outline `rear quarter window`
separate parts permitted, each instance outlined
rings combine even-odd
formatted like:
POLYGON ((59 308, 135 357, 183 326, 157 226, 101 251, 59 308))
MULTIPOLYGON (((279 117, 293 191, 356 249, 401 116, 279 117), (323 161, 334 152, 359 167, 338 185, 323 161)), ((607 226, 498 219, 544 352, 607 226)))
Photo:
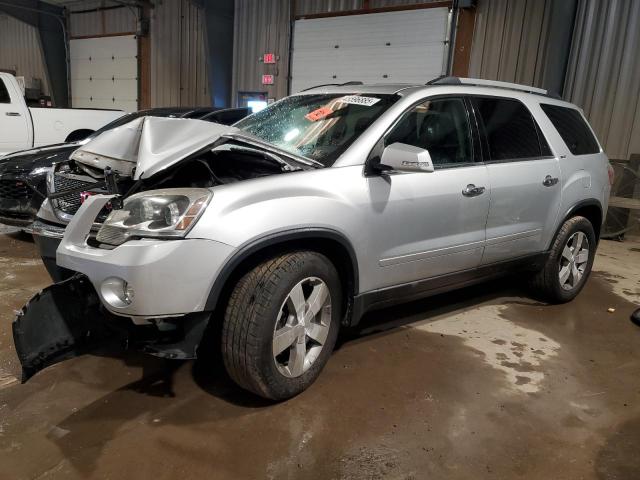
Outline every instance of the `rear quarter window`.
POLYGON ((571 108, 548 104, 541 104, 542 109, 557 130, 563 140, 572 154, 576 155, 595 154, 601 152, 598 143, 585 121, 583 117, 578 110, 571 108))

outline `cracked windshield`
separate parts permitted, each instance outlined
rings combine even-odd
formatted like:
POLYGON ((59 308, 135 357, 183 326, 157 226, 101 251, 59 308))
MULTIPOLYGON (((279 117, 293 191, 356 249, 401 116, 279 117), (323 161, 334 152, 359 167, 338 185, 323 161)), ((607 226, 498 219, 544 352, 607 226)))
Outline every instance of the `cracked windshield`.
POLYGON ((289 97, 237 123, 236 127, 294 154, 317 161, 326 166, 332 165, 341 154, 385 111, 398 99, 395 95, 358 95, 328 94, 316 95, 310 94, 289 97))

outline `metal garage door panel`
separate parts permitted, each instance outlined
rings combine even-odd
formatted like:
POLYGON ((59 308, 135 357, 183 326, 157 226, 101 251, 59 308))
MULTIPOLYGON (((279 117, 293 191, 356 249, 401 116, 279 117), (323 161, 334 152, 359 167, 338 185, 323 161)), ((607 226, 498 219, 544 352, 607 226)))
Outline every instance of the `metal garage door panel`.
POLYGON ((116 80, 119 90, 117 100, 114 96, 110 96, 113 89, 114 83, 111 79, 106 80, 94 79, 93 81, 76 83, 73 93, 74 103, 74 107, 80 108, 79 105, 86 108, 87 104, 94 108, 116 108, 128 111, 137 111, 137 99, 135 93, 127 97, 127 92, 137 92, 137 79, 122 79, 116 80))
POLYGON ((137 41, 135 35, 106 37, 84 39, 75 39, 70 41, 72 102, 73 107, 80 108, 115 108, 127 111, 137 111, 138 99, 138 80, 137 41))
POLYGON ((292 93, 322 83, 338 83, 355 80, 371 83, 422 83, 443 73, 446 50, 445 42, 448 8, 427 9, 314 19, 299 20, 295 23, 294 46, 292 68, 292 93))

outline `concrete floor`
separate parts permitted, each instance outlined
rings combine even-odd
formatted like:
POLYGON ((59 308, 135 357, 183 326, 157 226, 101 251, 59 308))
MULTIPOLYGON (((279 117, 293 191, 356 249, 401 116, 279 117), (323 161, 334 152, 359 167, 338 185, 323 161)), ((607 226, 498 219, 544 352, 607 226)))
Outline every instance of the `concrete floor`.
POLYGON ((361 331, 342 342, 315 386, 297 398, 273 406, 235 388, 219 366, 167 361, 134 353, 117 357, 85 356, 47 369, 22 386, 15 378, 19 371, 10 333, 13 312, 49 281, 29 238, 19 233, 0 234, 0 479, 66 478, 266 478, 517 479, 640 479, 640 330, 628 318, 640 301, 640 242, 602 242, 592 276, 577 301, 561 306, 548 306, 532 300, 510 280, 464 290, 370 315, 365 320, 361 331))

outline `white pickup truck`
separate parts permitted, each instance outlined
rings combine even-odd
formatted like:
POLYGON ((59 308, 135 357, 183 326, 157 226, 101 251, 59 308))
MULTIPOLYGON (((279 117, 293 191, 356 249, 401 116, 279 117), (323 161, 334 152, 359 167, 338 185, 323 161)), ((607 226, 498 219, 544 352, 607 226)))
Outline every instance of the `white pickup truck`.
POLYGON ((118 110, 39 108, 28 107, 22 94, 21 88, 13 75, 0 72, 0 156, 15 151, 52 144, 78 140, 84 138, 108 123, 122 116, 126 113, 118 110))

